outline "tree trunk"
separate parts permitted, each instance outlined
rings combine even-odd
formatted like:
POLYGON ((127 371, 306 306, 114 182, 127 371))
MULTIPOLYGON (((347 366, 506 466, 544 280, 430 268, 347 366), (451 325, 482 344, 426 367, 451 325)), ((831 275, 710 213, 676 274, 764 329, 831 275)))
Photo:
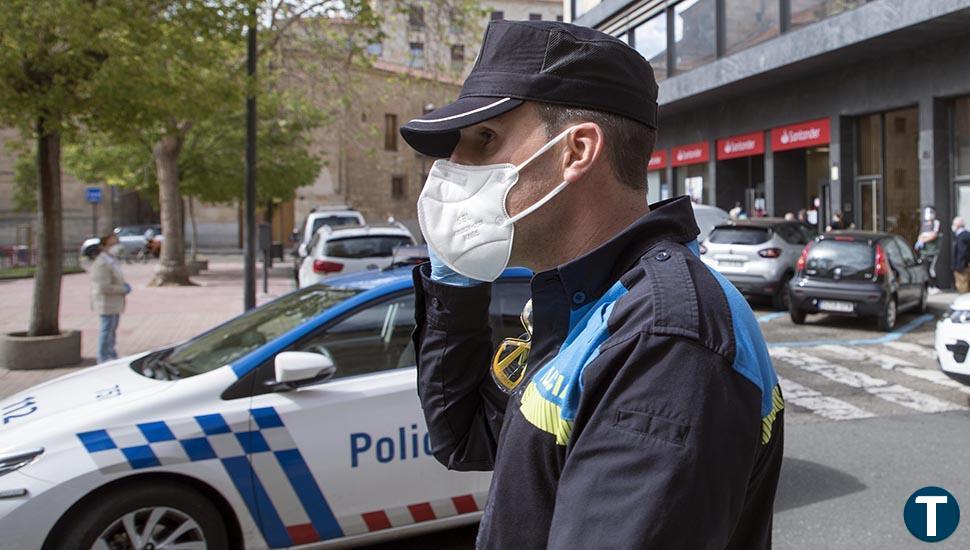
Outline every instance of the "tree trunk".
POLYGON ((194 200, 192 196, 187 197, 188 207, 188 211, 191 225, 190 248, 190 258, 194 263, 197 259, 197 224, 194 212, 194 200))
POLYGON ((63 241, 60 166, 60 137, 58 132, 45 129, 45 122, 43 118, 37 120, 37 154, 39 185, 38 204, 40 211, 39 251, 34 281, 32 305, 27 336, 51 336, 59 334, 59 305, 61 288, 63 241))
POLYGON ((153 151, 158 181, 160 200, 160 212, 163 240, 159 263, 151 286, 180 285, 191 285, 185 263, 184 236, 181 208, 182 202, 179 187, 178 160, 184 140, 181 135, 174 133, 163 137, 155 145, 153 151))

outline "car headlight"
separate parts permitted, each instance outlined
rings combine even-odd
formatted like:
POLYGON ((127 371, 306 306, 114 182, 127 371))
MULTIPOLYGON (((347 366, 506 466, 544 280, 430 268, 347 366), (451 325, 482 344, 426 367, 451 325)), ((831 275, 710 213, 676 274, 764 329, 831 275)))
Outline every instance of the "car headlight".
POLYGON ((970 323, 970 310, 956 310, 950 309, 947 313, 946 318, 950 319, 951 323, 970 323))
POLYGON ((22 451, 0 454, 0 476, 13 472, 29 464, 38 458, 44 452, 44 448, 41 447, 22 451))

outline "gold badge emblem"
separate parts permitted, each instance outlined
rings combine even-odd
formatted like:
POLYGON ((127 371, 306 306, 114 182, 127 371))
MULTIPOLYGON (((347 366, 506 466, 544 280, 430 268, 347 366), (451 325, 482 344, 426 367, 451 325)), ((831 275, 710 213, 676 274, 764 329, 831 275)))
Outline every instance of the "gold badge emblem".
POLYGON ((515 390, 524 378, 529 352, 531 348, 532 326, 532 303, 531 298, 525 305, 520 316, 520 320, 525 330, 524 334, 518 338, 507 338, 503 340, 494 354, 491 373, 494 381, 505 393, 510 393, 515 390))

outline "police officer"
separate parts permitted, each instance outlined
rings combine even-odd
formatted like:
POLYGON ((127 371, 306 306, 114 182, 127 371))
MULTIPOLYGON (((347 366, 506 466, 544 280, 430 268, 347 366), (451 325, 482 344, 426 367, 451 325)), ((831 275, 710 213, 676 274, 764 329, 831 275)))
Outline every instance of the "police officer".
POLYGON ((699 261, 696 224, 688 197, 645 204, 646 167, 656 138, 658 89, 650 65, 632 48, 598 31, 563 23, 496 21, 487 27, 480 54, 456 102, 405 124, 400 131, 407 142, 422 154, 443 158, 434 163, 418 202, 419 221, 433 260, 415 269, 419 393, 436 459, 453 470, 495 470, 477 541, 479 548, 527 549, 546 548, 758 549, 771 547, 772 506, 782 458, 783 399, 759 327, 744 299, 725 279, 699 261), (533 269, 531 337, 505 342, 494 355, 489 324, 490 284, 510 263, 533 269), (508 369, 527 353, 524 372, 508 369))

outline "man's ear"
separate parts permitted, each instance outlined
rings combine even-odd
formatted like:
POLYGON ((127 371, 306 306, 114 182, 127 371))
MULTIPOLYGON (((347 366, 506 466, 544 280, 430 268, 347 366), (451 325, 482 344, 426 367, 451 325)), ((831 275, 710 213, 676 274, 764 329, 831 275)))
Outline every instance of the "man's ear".
POLYGON ((565 148, 563 160, 564 164, 563 173, 564 180, 571 183, 582 179, 594 169, 603 155, 603 150, 605 143, 604 133, 598 124, 591 122, 585 122, 574 126, 573 130, 565 138, 565 148))

